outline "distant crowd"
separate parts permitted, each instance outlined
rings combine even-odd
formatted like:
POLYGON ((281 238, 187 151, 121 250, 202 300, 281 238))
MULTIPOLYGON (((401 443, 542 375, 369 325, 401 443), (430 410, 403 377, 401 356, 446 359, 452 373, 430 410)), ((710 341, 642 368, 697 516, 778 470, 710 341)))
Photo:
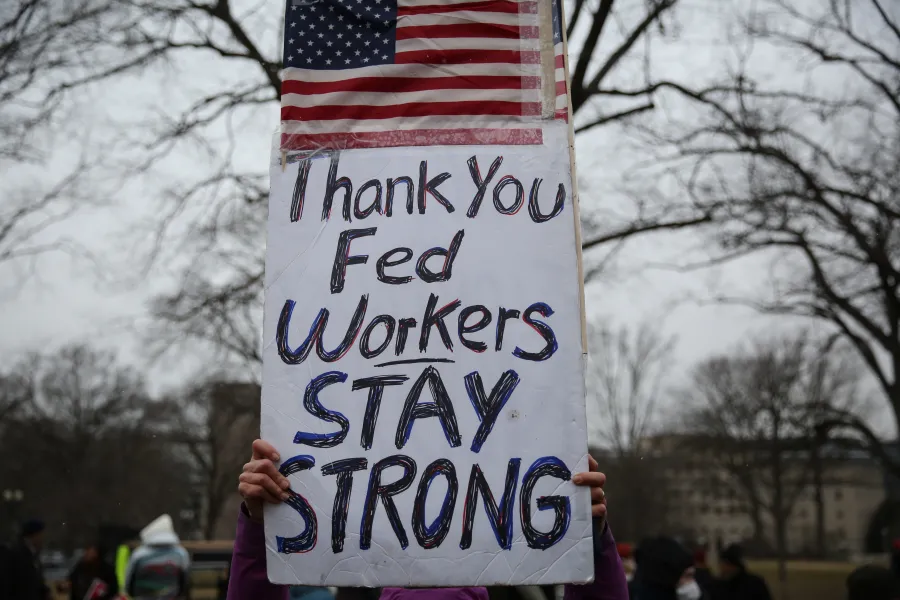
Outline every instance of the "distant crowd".
MULTIPOLYGON (((623 543, 616 545, 626 576, 630 600, 771 600, 772 596, 764 579, 748 570, 741 548, 734 544, 719 553, 718 574, 714 574, 708 565, 705 550, 696 550, 692 556, 683 545, 671 538, 658 537, 643 541, 636 547, 623 543)), ((175 533, 170 519, 165 516, 152 523, 140 533, 142 543, 127 559, 127 565, 122 573, 104 559, 99 544, 88 545, 68 576, 66 595, 71 600, 109 600, 155 598, 189 598, 189 557, 175 533)), ((54 596, 45 580, 40 557, 43 546, 44 524, 33 520, 24 524, 18 542, 10 548, 0 547, 0 600, 51 600, 54 596)), ((894 546, 891 569, 871 565, 861 566, 850 574, 846 583, 848 600, 900 600, 900 542, 894 546)), ((324 588, 293 586, 288 594, 291 600, 361 600, 376 595, 360 590, 331 590, 324 588)), ((551 590, 514 588, 502 596, 508 599, 517 597, 521 600, 553 600, 551 590)), ((228 573, 219 582, 217 597, 222 600, 227 597, 228 573)))
MULTIPOLYGON (((707 563, 706 551, 698 550, 691 555, 685 547, 671 538, 659 537, 643 541, 636 548, 622 542, 616 546, 628 581, 629 600, 771 600, 772 596, 764 579, 748 570, 741 548, 734 544, 719 553, 718 575, 713 574, 707 563)), ((189 556, 181 545, 168 517, 160 517, 141 532, 141 545, 129 556, 123 574, 104 559, 99 544, 88 545, 68 576, 66 595, 71 600, 109 600, 155 598, 189 598, 189 556)), ((18 543, 9 548, 0 547, 0 600, 51 600, 54 596, 45 580, 40 557, 43 546, 44 524, 35 520, 24 523, 18 543)), ((858 567, 847 579, 847 600, 900 600, 900 542, 894 548, 891 569, 870 565, 858 567)), ((292 586, 288 596, 293 600, 339 600, 360 600, 375 595, 361 590, 339 590, 337 594, 327 588, 292 586)), ((525 600, 553 600, 551 590, 512 588, 504 597, 525 600)), ((217 597, 222 600, 227 596, 228 574, 219 581, 217 597)))
MULTIPOLYGON (((742 548, 732 544, 719 553, 718 576, 708 566, 706 550, 698 549, 691 555, 683 545, 671 538, 660 537, 646 540, 634 548, 629 544, 618 544, 618 549, 629 583, 630 600, 663 600, 668 598, 655 590, 672 588, 676 589, 675 599, 690 598, 701 600, 773 600, 765 579, 748 571, 742 548), (693 584, 690 593, 678 594, 679 586, 673 582, 684 580, 688 575, 693 584)), ((900 600, 900 544, 895 544, 891 569, 873 565, 860 566, 849 575, 846 582, 848 600, 900 600)))
MULTIPOLYGON (((141 543, 133 552, 127 551, 115 567, 105 559, 103 550, 99 544, 90 544, 82 550, 80 557, 68 574, 64 591, 69 600, 119 600, 123 598, 143 599, 184 598, 189 596, 190 557, 177 536, 170 518, 164 515, 147 526, 140 534, 141 543)), ((23 525, 19 538, 13 546, 8 548, 0 546, 0 600, 54 600, 60 591, 52 589, 46 577, 41 557, 44 546, 45 525, 40 520, 30 520, 23 525)))

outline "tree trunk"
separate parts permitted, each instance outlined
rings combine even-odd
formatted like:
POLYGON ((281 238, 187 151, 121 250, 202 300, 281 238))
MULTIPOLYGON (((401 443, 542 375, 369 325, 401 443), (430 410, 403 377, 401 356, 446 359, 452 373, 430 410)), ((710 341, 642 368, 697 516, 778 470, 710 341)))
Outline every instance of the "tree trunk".
POLYGON ((204 540, 212 540, 221 508, 221 502, 216 491, 216 483, 214 478, 210 476, 206 486, 206 503, 205 520, 203 524, 203 536, 204 540))
MULTIPOLYGON (((632 479, 628 479, 626 484, 627 488, 626 496, 630 505, 626 515, 628 515, 627 526, 628 536, 633 540, 637 541, 641 539, 639 530, 640 526, 640 519, 639 510, 636 510, 636 505, 639 505, 640 483, 632 479)), ((629 469, 633 466, 629 457, 619 462, 624 465, 629 469)))
POLYGON ((812 461, 814 492, 814 497, 816 516, 816 557, 820 559, 824 559, 826 554, 825 535, 825 522, 824 507, 823 484, 823 466, 821 452, 823 444, 820 433, 817 432, 813 447, 812 461))
POLYGON ((786 526, 784 518, 779 518, 779 522, 776 526, 776 540, 778 564, 778 576, 780 591, 780 600, 789 600, 789 593, 787 569, 786 534, 786 526))
POLYGON ((753 540, 756 542, 765 542, 765 535, 764 526, 762 521, 761 508, 758 503, 751 502, 750 513, 753 529, 753 540))
POLYGON ((778 575, 781 600, 789 600, 789 593, 787 577, 787 552, 786 523, 790 515, 790 507, 785 505, 784 472, 782 461, 782 449, 779 443, 780 423, 776 417, 773 424, 775 441, 771 453, 773 484, 771 511, 775 528, 775 537, 778 567, 778 575))

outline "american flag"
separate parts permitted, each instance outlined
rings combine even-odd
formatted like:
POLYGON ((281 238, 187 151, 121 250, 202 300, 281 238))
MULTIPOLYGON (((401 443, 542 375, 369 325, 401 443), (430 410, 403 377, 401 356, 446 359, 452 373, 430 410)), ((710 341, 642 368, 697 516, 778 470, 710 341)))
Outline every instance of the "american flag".
POLYGON ((282 95, 282 149, 297 149, 474 144, 540 145, 542 118, 568 119, 568 100, 564 67, 561 1, 550 2, 555 50, 555 109, 547 112, 544 100, 540 26, 540 0, 287 0, 286 9, 282 95))
POLYGON ((556 97, 554 118, 568 121, 569 108, 568 87, 568 81, 566 69, 566 58, 563 28, 562 0, 552 0, 552 18, 554 53, 555 83, 555 93, 556 97))

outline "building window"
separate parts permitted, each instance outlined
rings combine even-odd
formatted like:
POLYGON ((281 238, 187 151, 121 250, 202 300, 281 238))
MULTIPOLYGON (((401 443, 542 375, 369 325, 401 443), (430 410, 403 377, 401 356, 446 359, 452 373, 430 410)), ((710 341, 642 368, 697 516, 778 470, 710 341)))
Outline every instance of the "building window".
POLYGON ((842 500, 842 490, 838 489, 836 490, 835 491, 835 500, 838 501, 842 500))
POLYGON ((842 520, 844 516, 843 512, 842 510, 838 510, 836 513, 836 516, 838 520, 842 520))

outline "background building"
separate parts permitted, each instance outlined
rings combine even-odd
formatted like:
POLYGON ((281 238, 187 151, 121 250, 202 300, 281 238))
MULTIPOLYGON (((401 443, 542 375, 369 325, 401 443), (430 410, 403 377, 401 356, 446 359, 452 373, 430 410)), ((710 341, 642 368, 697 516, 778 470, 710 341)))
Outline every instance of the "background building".
POLYGON ((629 476, 623 473, 616 477, 615 456, 595 450, 606 463, 602 468, 610 472, 609 492, 617 522, 617 536, 622 530, 621 521, 645 523, 644 527, 627 531, 628 539, 636 541, 645 536, 666 533, 696 544, 718 546, 739 542, 760 554, 771 554, 776 546, 776 518, 783 519, 787 553, 797 556, 834 556, 860 553, 870 550, 868 542, 875 518, 887 500, 884 472, 879 464, 862 454, 839 450, 836 445, 823 449, 818 478, 807 457, 799 453, 786 460, 781 482, 783 495, 781 515, 777 514, 773 495, 774 483, 764 467, 753 468, 748 462, 746 472, 721 465, 730 464, 719 456, 713 459, 711 452, 721 452, 721 448, 695 436, 668 435, 645 438, 641 444, 641 456, 629 471, 632 479, 652 479, 654 483, 639 490, 629 490, 629 476), (634 494, 651 495, 660 509, 656 512, 648 512, 647 499, 632 498, 634 494))

